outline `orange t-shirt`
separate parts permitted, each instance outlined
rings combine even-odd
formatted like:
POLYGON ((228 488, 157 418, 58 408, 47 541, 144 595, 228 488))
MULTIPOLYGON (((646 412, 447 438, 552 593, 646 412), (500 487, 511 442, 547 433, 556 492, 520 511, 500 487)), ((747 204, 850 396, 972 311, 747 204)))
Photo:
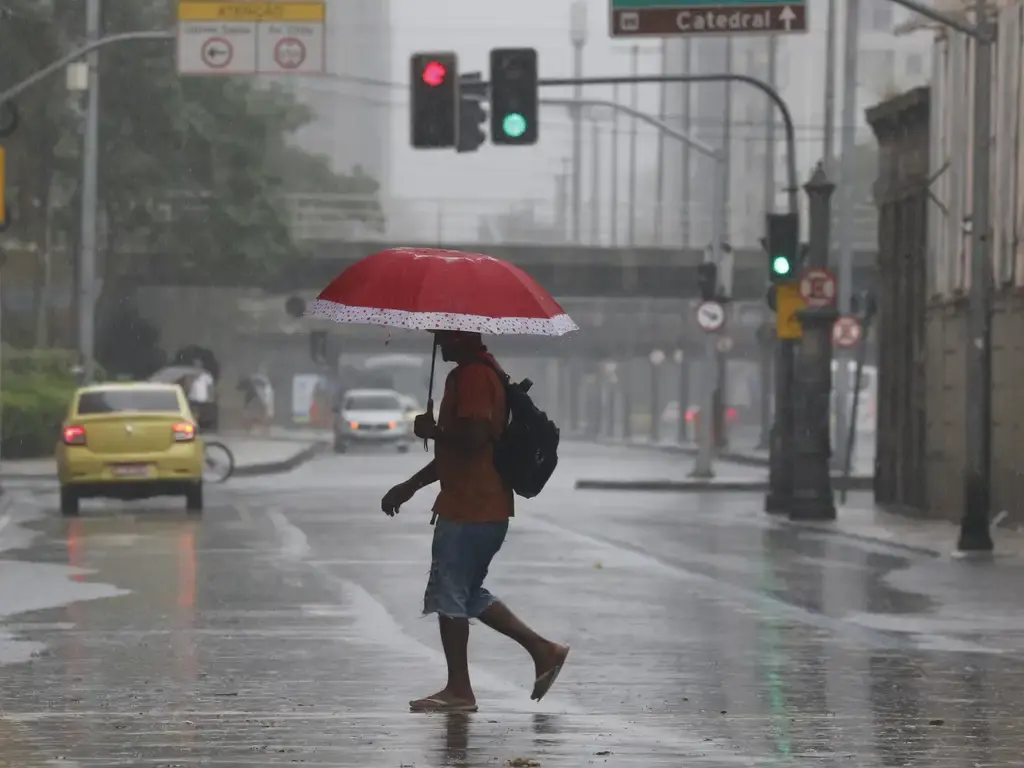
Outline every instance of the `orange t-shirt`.
MULTIPOLYGON (((433 508, 434 513, 454 522, 505 522, 514 514, 513 492, 503 481, 495 468, 493 458, 493 444, 488 444, 476 454, 470 455, 438 442, 435 446, 435 462, 441 488, 433 508)), ((460 364, 447 377, 438 415, 438 425, 442 431, 453 427, 457 419, 462 418, 485 421, 490 425, 492 438, 497 439, 507 422, 507 407, 504 387, 496 372, 483 363, 460 364)), ((494 361, 485 351, 480 357, 494 361)))

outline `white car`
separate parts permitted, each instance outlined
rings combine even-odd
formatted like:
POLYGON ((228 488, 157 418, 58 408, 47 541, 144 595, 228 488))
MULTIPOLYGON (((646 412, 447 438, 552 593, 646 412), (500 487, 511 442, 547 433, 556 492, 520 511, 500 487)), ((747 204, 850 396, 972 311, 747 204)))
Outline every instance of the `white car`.
POLYGON ((394 390, 380 389, 360 389, 347 391, 342 398, 334 423, 334 450, 338 453, 345 452, 353 444, 376 445, 394 444, 400 452, 408 452, 412 439, 412 423, 407 414, 407 403, 403 402, 403 396, 394 390))

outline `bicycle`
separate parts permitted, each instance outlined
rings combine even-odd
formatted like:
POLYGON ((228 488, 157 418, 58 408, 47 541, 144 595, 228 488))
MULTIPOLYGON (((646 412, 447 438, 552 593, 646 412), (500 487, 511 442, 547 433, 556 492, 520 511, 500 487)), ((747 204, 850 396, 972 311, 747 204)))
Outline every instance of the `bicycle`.
POLYGON ((235 469, 235 456, 226 445, 218 441, 207 439, 204 443, 204 465, 203 480, 213 483, 222 483, 227 481, 232 475, 235 469))

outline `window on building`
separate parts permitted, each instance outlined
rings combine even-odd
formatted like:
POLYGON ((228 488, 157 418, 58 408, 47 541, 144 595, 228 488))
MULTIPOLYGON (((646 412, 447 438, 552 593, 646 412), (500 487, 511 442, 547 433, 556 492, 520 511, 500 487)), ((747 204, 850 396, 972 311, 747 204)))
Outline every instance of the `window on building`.
POLYGON ((861 52, 859 66, 860 70, 858 80, 868 89, 878 94, 882 94, 893 85, 895 77, 895 53, 890 50, 870 50, 861 52))
POLYGON ((863 31, 882 32, 890 32, 894 26, 894 11, 895 5, 888 0, 862 0, 860 7, 860 26, 863 31))
POLYGON ((914 53, 908 55, 905 62, 905 72, 908 77, 915 78, 922 76, 924 73, 924 57, 922 54, 914 53))

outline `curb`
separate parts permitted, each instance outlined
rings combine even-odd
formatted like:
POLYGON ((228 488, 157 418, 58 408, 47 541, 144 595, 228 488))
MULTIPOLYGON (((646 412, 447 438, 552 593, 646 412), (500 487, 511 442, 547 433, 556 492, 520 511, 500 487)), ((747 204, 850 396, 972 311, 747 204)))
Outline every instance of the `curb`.
POLYGON ((243 465, 235 468, 231 477, 249 477, 287 473, 310 461, 321 453, 325 452, 329 445, 323 442, 318 442, 309 445, 287 459, 270 462, 243 465))
MULTIPOLYGON (((719 480, 709 479, 679 480, 607 480, 582 478, 575 481, 575 490, 639 492, 709 492, 766 491, 770 488, 767 479, 751 479, 719 480)), ((832 484, 833 490, 872 490, 874 481, 872 476, 851 476, 848 483, 840 477, 834 477, 832 484)))

